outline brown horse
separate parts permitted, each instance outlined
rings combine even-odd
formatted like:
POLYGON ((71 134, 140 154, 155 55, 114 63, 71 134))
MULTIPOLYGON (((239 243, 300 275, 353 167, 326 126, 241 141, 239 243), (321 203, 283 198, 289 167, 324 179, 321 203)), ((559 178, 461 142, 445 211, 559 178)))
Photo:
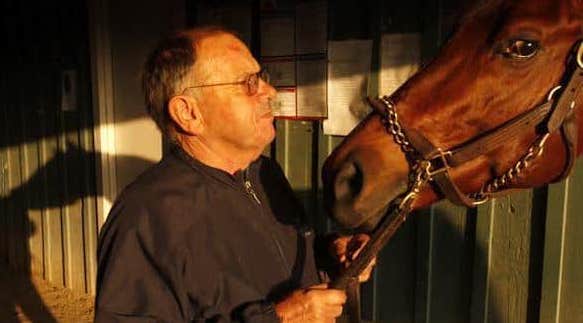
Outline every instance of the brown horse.
POLYGON ((456 32, 435 59, 391 95, 371 102, 376 111, 372 113, 356 127, 326 161, 323 172, 326 202, 335 219, 347 227, 374 228, 390 203, 411 190, 412 175, 432 177, 431 185, 424 185, 410 209, 426 206, 446 196, 460 203, 472 206, 501 190, 534 187, 560 179, 568 173, 575 155, 583 153, 583 94, 579 95, 583 72, 580 43, 583 38, 583 0, 521 0, 497 1, 482 2, 464 16, 456 32))

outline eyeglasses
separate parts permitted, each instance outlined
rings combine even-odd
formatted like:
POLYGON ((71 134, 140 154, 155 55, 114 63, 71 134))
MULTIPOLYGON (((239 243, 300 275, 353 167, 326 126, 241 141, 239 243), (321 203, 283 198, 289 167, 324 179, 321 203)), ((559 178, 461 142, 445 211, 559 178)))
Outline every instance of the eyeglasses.
POLYGON ((234 85, 246 85, 246 94, 249 96, 255 95, 258 91, 259 85, 259 81, 260 79, 269 84, 269 74, 265 69, 261 69, 259 72, 248 75, 245 80, 237 82, 217 83, 211 84, 207 84, 192 86, 187 87, 183 89, 182 93, 184 93, 187 89, 209 87, 217 86, 234 85))

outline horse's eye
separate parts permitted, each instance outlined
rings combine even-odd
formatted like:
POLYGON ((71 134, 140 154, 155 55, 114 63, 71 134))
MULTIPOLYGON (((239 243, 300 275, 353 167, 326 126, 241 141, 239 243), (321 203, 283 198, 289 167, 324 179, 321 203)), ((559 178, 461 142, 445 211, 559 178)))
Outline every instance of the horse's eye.
POLYGON ((538 51, 539 45, 537 41, 534 41, 522 39, 513 39, 505 41, 499 48, 497 52, 506 58, 520 60, 528 59, 534 57, 538 51))

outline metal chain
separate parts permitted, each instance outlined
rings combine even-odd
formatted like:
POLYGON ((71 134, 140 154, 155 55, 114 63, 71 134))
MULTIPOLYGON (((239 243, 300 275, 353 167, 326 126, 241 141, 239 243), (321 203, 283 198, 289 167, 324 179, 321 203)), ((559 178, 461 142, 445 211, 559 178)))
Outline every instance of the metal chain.
POLYGON ((398 119, 394 103, 392 101, 388 96, 384 96, 379 99, 386 105, 386 114, 382 116, 382 121, 387 131, 391 133, 395 141, 400 147, 404 152, 409 153, 415 152, 415 150, 403 132, 398 119))
POLYGON ((517 161, 514 166, 501 175, 492 179, 483 185, 479 192, 471 195, 471 197, 475 199, 484 200, 488 198, 488 196, 506 186, 513 181, 523 173, 525 169, 529 167, 532 161, 539 157, 543 153, 545 144, 551 133, 546 133, 538 137, 529 148, 526 154, 517 161))
MULTIPOLYGON (((544 145, 550 134, 546 133, 537 138, 529 148, 526 154, 517 161, 514 166, 501 175, 492 179, 484 184, 481 188, 479 192, 470 194, 469 197, 474 200, 473 204, 476 205, 486 202, 492 194, 511 183, 524 172, 524 170, 530 166, 531 162, 541 155, 544 149, 544 145)), ((379 99, 384 103, 386 112, 381 118, 383 124, 386 130, 393 136, 394 140, 400 147, 403 152, 408 153, 415 153, 416 151, 403 131, 398 119, 394 103, 388 96, 384 96, 379 99)), ((409 191, 401 201, 399 205, 399 210, 403 211, 409 209, 413 201, 417 196, 424 185, 433 179, 430 174, 431 162, 424 160, 418 161, 413 167, 410 181, 411 183, 409 191)))
MULTIPOLYGON (((404 218, 408 215, 412 204, 421 190, 423 186, 431 180, 430 170, 431 168, 431 162, 424 160, 420 160, 414 165, 413 165, 409 180, 410 184, 407 193, 400 202, 398 206, 398 210, 404 218)), ((394 140, 400 147, 403 152, 408 153, 415 153, 416 151, 405 135, 399 122, 394 103, 392 101, 387 95, 379 98, 384 103, 386 114, 381 116, 381 120, 387 131, 392 135, 394 140)))

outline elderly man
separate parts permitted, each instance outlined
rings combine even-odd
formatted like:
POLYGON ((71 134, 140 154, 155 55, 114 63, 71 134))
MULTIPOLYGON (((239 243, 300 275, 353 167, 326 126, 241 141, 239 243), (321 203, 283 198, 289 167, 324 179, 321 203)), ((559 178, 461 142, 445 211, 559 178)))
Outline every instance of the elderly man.
MULTIPOLYGON (((327 289, 318 278, 313 252, 313 233, 300 225, 302 210, 280 168, 271 160, 259 155, 274 138, 273 118, 269 103, 277 93, 268 83, 259 65, 245 45, 233 34, 218 28, 206 27, 181 32, 162 41, 149 57, 145 65, 143 83, 148 111, 162 132, 175 146, 159 163, 148 170, 124 190, 118 198, 100 235, 98 254, 99 261, 95 317, 96 322, 332 322, 340 315, 346 298, 343 291, 327 289)), ((336 242, 338 258, 351 259, 355 248, 346 248, 348 239, 344 237, 336 242)))

